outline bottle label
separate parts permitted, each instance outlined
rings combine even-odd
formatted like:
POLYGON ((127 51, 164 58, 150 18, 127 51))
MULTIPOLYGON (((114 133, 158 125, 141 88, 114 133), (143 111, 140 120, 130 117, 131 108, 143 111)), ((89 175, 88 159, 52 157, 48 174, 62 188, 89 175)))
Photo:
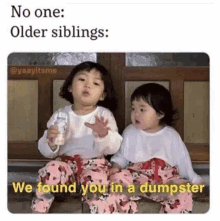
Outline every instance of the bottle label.
POLYGON ((56 122, 55 124, 57 127, 59 132, 58 137, 54 140, 54 144, 57 145, 64 145, 65 143, 65 137, 66 123, 63 121, 59 121, 61 122, 56 122))

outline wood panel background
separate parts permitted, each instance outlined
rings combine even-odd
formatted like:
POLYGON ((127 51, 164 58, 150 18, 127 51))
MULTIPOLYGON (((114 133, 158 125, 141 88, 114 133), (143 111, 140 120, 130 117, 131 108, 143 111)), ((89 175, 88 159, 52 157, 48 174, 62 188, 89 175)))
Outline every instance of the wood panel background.
POLYGON ((35 141, 38 137, 38 98, 38 80, 10 80, 8 83, 8 132, 9 130, 8 137, 8 141, 35 141))
POLYGON ((207 82, 185 82, 184 85, 184 142, 191 143, 203 143, 208 144, 209 142, 209 83, 207 82))

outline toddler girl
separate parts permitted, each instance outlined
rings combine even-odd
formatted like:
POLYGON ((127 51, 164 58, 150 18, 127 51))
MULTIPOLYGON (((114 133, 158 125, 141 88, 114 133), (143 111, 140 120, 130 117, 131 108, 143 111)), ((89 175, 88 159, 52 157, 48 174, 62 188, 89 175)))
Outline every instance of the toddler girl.
MULTIPOLYGON (((132 124, 127 127, 123 133, 123 139, 120 150, 110 159, 113 164, 111 172, 110 182, 121 184, 126 187, 130 184, 136 184, 139 186, 147 182, 152 185, 155 184, 169 184, 173 183, 178 184, 190 182, 194 184, 202 184, 202 179, 193 170, 189 154, 180 136, 171 126, 173 121, 174 112, 169 91, 162 86, 152 83, 139 86, 133 93, 131 97, 132 110, 131 115, 132 124)), ((182 193, 177 193, 172 195, 166 194, 151 193, 149 192, 143 194, 139 192, 140 195, 161 203, 162 206, 160 212, 165 213, 187 213, 192 211, 192 194, 188 192, 182 193)), ((129 203, 130 211, 137 212, 137 206, 135 201, 129 203)), ((94 201, 92 206, 100 204, 94 201)))
MULTIPOLYGON (((38 181, 49 185, 64 184, 68 185, 74 182, 78 184, 87 184, 91 183, 98 184, 104 184, 108 185, 109 168, 110 164, 105 160, 104 155, 112 154, 116 153, 120 146, 122 139, 120 135, 113 115, 111 111, 116 108, 116 102, 111 79, 109 73, 102 65, 91 62, 85 62, 75 66, 61 88, 60 95, 72 104, 60 109, 53 114, 47 124, 48 130, 45 131, 43 137, 39 140, 38 145, 39 150, 44 157, 57 159, 50 162, 43 168, 39 170, 39 174, 38 181), (65 144, 61 146, 57 146, 53 143, 59 134, 58 128, 54 124, 59 116, 64 116, 67 120, 65 135, 65 144)), ((32 202, 32 211, 44 213, 48 212, 54 197, 51 192, 46 193, 36 190, 36 197, 32 202)))

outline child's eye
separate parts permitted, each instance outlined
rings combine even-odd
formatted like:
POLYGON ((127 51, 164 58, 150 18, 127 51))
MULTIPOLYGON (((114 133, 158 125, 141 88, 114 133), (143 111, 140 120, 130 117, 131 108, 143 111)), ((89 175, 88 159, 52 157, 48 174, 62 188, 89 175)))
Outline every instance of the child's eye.
POLYGON ((100 84, 96 82, 95 81, 94 85, 99 86, 100 84))
POLYGON ((85 81, 85 79, 84 78, 80 78, 77 80, 81 81, 85 81))
POLYGON ((136 109, 132 107, 131 110, 134 111, 136 109))
POLYGON ((140 109, 141 112, 145 112, 145 109, 140 109))

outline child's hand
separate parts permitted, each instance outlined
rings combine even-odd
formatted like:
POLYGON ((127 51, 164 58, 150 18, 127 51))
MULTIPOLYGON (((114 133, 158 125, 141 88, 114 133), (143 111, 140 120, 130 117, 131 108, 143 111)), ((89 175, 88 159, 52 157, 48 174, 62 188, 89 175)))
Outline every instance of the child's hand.
POLYGON ((54 142, 55 138, 57 138, 59 133, 57 126, 51 125, 53 126, 50 126, 47 132, 48 145, 51 147, 55 145, 54 142))
POLYGON ((120 169, 116 167, 112 168, 109 170, 109 176, 110 176, 120 171, 120 169))
POLYGON ((97 133, 98 137, 103 138, 103 137, 107 136, 108 132, 108 130, 111 128, 107 127, 108 124, 108 120, 104 120, 104 118, 102 117, 99 119, 96 115, 95 119, 95 123, 93 124, 87 123, 86 121, 85 126, 86 126, 90 128, 96 133, 97 133))
POLYGON ((201 178, 197 184, 197 185, 201 185, 205 183, 203 179, 201 178))
POLYGON ((121 167, 116 163, 113 162, 112 166, 109 171, 109 176, 110 176, 120 171, 121 171, 121 167))

